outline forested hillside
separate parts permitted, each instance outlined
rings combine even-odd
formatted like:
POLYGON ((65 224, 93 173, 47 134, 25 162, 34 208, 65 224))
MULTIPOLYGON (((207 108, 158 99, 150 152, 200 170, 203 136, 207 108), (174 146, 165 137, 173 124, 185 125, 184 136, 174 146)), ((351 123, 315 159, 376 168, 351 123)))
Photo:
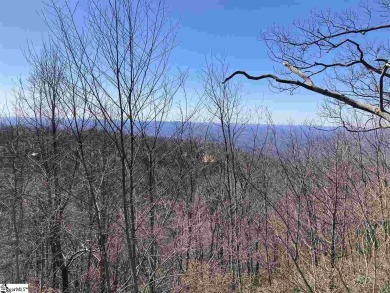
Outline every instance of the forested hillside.
MULTIPOLYGON (((140 290, 155 291, 225 292, 232 290, 267 292, 306 291, 323 291, 331 286, 337 291, 367 291, 388 286, 389 272, 387 257, 389 228, 388 201, 388 165, 383 152, 388 150, 385 133, 379 132, 370 136, 339 133, 327 142, 307 132, 309 143, 301 145, 296 133, 289 136, 287 151, 275 154, 273 138, 266 140, 250 152, 237 149, 231 136, 225 146, 194 139, 181 139, 179 128, 176 137, 162 138, 138 135, 133 141, 134 156, 131 177, 121 169, 121 157, 110 135, 101 130, 89 129, 78 133, 68 130, 55 131, 57 125, 33 128, 3 125, 1 129, 1 278, 17 283, 28 282, 38 287, 61 288, 70 292, 96 292, 107 290, 111 292, 130 292, 132 247, 127 245, 128 238, 135 240, 136 275, 140 290), (134 225, 131 232, 126 230, 122 193, 133 193, 134 225)), ((124 142, 131 142, 131 136, 124 135, 124 142)), ((132 154, 126 149, 126 156, 132 154)))
POLYGON ((43 16, 50 32, 42 46, 31 46, 24 52, 30 73, 15 84, 12 103, 2 112, 0 123, 0 283, 29 285, 29 292, 151 292, 390 292, 389 238, 390 234, 390 158, 388 69, 390 64, 386 57, 390 52, 388 38, 390 2, 380 0, 338 13, 313 11, 308 20, 293 22, 293 28, 269 27, 261 37, 268 49, 269 57, 283 67, 274 74, 252 75, 242 70, 232 71, 223 57, 207 57, 199 69, 199 87, 188 95, 188 71, 172 66, 171 54, 176 46, 176 26, 170 18, 163 0, 53 1, 47 3, 43 16), (278 92, 294 94, 300 89, 326 98, 321 112, 336 128, 309 125, 291 127, 274 125, 272 115, 264 108, 249 110, 237 75, 255 81, 270 80, 270 87, 278 92))

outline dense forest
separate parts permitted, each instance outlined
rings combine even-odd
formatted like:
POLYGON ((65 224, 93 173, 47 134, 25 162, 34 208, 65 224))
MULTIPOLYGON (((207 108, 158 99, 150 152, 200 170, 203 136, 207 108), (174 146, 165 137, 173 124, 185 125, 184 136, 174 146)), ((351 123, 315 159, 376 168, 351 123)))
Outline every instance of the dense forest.
POLYGON ((166 139, 138 134, 133 138, 127 134, 122 137, 128 145, 123 159, 110 132, 92 128, 76 133, 76 127, 65 129, 53 119, 54 124, 39 125, 35 128, 10 125, 1 128, 1 227, 3 235, 1 242, 1 278, 16 283, 27 282, 38 291, 59 288, 64 292, 133 292, 134 277, 141 292, 187 291, 194 292, 225 292, 232 291, 276 292, 325 291, 329 286, 337 290, 369 291, 374 287, 386 287, 390 278, 387 258, 389 230, 388 200, 388 169, 385 153, 389 151, 385 136, 379 131, 373 135, 339 133, 333 138, 325 141, 306 132, 291 132, 285 152, 279 154, 272 139, 254 147, 252 152, 244 152, 235 147, 234 135, 227 135, 227 142, 219 144, 179 136, 166 139), (134 149, 133 173, 128 174, 127 159, 131 154, 130 149, 134 149), (127 229, 124 204, 130 210, 127 229), (301 145, 302 136, 310 136, 309 142, 301 145), (132 258, 135 262, 136 270, 132 276, 132 258))
POLYGON ((372 8, 362 4, 358 9, 340 13, 314 12, 310 22, 295 22, 295 30, 273 27, 262 36, 269 43, 270 55, 274 61, 283 61, 282 77, 271 75, 253 76, 243 71, 232 72, 224 59, 217 57, 208 58, 199 74, 202 84, 199 101, 188 100, 185 88, 187 72, 170 68, 170 55, 175 45, 175 31, 167 16, 164 1, 146 0, 90 1, 91 9, 87 12, 79 9, 70 2, 53 0, 48 4, 45 19, 51 31, 51 38, 39 49, 30 48, 26 54, 31 74, 15 86, 14 103, 0 119, 0 283, 29 284, 29 292, 364 292, 390 292, 389 240, 390 236, 390 168, 388 156, 390 148, 387 78, 388 61, 383 59, 389 51, 388 39, 378 40, 378 31, 388 32, 389 1, 378 1, 372 8), (243 96, 235 75, 242 75, 251 80, 272 79, 271 86, 281 91, 308 90, 327 97, 323 112, 342 128, 286 127, 282 136, 265 109, 250 114, 242 111, 243 96), (259 134, 252 117, 268 123, 259 134), (166 124, 173 116, 175 121, 166 132, 166 124), (380 12, 380 18, 371 16, 373 11, 380 12), (327 80, 319 83, 321 73, 327 80))

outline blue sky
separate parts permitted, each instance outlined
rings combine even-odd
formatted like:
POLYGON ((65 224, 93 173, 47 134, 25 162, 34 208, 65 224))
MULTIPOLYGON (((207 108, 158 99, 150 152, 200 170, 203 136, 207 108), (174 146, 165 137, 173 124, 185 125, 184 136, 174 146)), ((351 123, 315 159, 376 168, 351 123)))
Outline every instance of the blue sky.
MULTIPOLYGON (((224 54, 232 70, 242 69, 255 74, 259 74, 273 71, 274 64, 267 58, 266 49, 258 37, 260 32, 270 25, 276 23, 288 26, 293 20, 306 15, 313 8, 323 9, 330 8, 337 10, 356 5, 359 1, 353 0, 330 0, 324 1, 294 0, 167 0, 173 17, 180 20, 177 38, 178 45, 173 54, 174 65, 190 69, 190 77, 188 83, 188 93, 195 93, 195 88, 199 87, 198 72, 205 60, 205 56, 211 54, 224 54)), ((2 1, 2 8, 0 12, 0 106, 12 100, 11 91, 15 80, 20 76, 25 77, 29 71, 22 51, 26 49, 28 40, 38 47, 49 32, 39 14, 45 4, 40 0, 13 0, 11 1, 2 1)), ((317 105, 323 100, 320 96, 302 92, 298 95, 278 94, 270 92, 266 82, 253 82, 242 79, 243 98, 248 109, 260 105, 267 106, 273 115, 274 123, 285 124, 291 121, 300 124, 307 118, 316 119, 317 105)))

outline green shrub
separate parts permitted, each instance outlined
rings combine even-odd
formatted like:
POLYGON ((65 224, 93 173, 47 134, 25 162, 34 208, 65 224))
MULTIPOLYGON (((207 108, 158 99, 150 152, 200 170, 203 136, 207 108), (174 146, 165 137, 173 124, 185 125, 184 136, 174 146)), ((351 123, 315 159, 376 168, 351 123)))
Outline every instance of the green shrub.
POLYGON ((383 293, 390 293, 390 284, 385 285, 383 288, 382 288, 380 292, 383 293))
POLYGON ((367 284, 369 282, 369 278, 367 276, 363 275, 359 275, 355 280, 356 285, 357 284, 362 284, 360 285, 367 284))
POLYGON ((363 237, 363 245, 357 244, 356 245, 356 250, 361 254, 370 254, 372 250, 373 247, 375 250, 379 248, 379 242, 376 236, 376 226, 373 226, 371 223, 367 223, 366 228, 361 230, 357 231, 357 236, 363 237))
POLYGON ((385 233, 386 235, 390 235, 390 222, 389 220, 385 220, 382 225, 385 233))

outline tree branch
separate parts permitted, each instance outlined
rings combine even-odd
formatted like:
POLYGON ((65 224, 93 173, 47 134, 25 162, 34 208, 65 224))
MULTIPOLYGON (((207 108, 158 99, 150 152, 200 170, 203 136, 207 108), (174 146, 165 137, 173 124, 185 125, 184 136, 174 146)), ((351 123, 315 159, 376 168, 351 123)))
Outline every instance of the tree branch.
POLYGON ((331 98, 335 99, 348 105, 352 107, 375 115, 384 119, 390 122, 390 114, 387 112, 382 110, 378 107, 355 100, 343 94, 330 90, 321 88, 314 85, 307 84, 303 82, 291 80, 283 79, 271 74, 267 74, 258 76, 252 76, 244 71, 236 71, 225 79, 222 84, 224 84, 237 75, 244 75, 247 79, 254 80, 259 80, 271 78, 272 79, 279 83, 286 84, 294 85, 305 88, 310 91, 318 93, 331 98))
POLYGON ((76 252, 70 256, 66 263, 66 267, 69 268, 74 260, 83 254, 83 253, 88 252, 88 249, 84 247, 84 248, 81 249, 76 252))
POLYGON ((382 71, 380 77, 379 86, 380 104, 380 111, 385 111, 384 109, 384 105, 383 100, 384 102, 383 95, 384 78, 386 75, 386 73, 390 65, 390 64, 387 60, 383 59, 378 59, 375 61, 384 61, 386 62, 384 66, 382 67, 382 71))
POLYGON ((307 84, 311 86, 314 86, 314 84, 310 78, 308 77, 301 71, 286 61, 282 63, 284 64, 283 65, 288 68, 291 72, 297 75, 303 79, 304 79, 307 84))
POLYGON ((351 34, 359 34, 364 35, 369 32, 384 29, 390 28, 390 24, 386 24, 384 25, 374 26, 366 28, 358 29, 352 29, 337 33, 330 34, 326 35, 321 34, 313 40, 309 42, 296 42, 281 40, 282 43, 285 43, 294 46, 309 46, 317 44, 319 42, 328 40, 334 38, 351 34))

